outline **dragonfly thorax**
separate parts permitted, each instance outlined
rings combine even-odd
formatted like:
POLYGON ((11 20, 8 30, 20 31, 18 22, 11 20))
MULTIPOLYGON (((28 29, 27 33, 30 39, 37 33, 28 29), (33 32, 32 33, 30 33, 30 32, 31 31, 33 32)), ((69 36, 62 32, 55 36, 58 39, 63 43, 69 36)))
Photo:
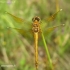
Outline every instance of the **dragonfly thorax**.
POLYGON ((36 33, 39 32, 39 28, 40 30, 39 25, 38 23, 33 23, 33 26, 32 31, 36 33))
POLYGON ((35 17, 32 18, 32 21, 35 22, 39 22, 40 21, 40 17, 35 16, 35 17))

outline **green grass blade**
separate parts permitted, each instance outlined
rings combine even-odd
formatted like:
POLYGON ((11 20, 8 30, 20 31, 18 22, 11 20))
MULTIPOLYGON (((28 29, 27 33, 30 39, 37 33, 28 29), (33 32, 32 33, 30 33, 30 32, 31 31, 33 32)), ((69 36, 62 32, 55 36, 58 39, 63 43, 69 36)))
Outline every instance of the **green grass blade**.
POLYGON ((50 55, 48 50, 48 46, 47 46, 44 36, 42 31, 42 37, 45 49, 46 50, 46 54, 47 54, 50 65, 51 70, 53 69, 53 67, 50 55))

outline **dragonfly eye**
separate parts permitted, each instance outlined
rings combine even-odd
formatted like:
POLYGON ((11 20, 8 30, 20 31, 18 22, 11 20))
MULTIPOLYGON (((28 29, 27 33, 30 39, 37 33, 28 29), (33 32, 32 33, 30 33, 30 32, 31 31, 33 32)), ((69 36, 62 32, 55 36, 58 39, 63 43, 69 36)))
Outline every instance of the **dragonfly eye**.
POLYGON ((32 20, 33 22, 38 21, 39 23, 40 19, 40 18, 36 16, 36 18, 35 16, 32 20))

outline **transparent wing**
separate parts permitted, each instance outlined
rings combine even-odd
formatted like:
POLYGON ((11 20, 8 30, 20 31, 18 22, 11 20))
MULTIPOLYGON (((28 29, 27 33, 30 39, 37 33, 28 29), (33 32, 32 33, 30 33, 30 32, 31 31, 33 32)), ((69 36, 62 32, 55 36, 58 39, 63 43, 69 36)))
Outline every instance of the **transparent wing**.
POLYGON ((48 18, 47 17, 47 21, 53 21, 56 17, 59 12, 63 10, 61 9, 59 10, 52 15, 48 18))
MULTIPOLYGON (((27 23, 25 24, 22 25, 23 29, 21 28, 19 28, 15 27, 17 28, 7 27, 9 29, 14 29, 23 36, 25 37, 28 36, 28 38, 31 33, 31 28, 30 30, 31 26, 30 25, 32 24, 27 25, 29 24, 26 24, 29 22, 25 22, 24 19, 18 17, 10 13, 6 12, 8 14, 11 16, 12 16, 12 17, 16 22, 21 24, 23 22, 27 23)), ((21 26, 21 25, 20 24, 20 26, 21 26)))
POLYGON ((64 26, 66 24, 62 24, 60 25, 59 25, 52 27, 49 28, 44 31, 46 35, 47 35, 57 28, 57 27, 64 26))
POLYGON ((8 14, 11 16, 12 16, 12 19, 13 17, 16 22, 21 23, 25 21, 23 19, 16 16, 10 13, 6 12, 8 14))
POLYGON ((47 22, 52 21, 56 18, 56 17, 59 12, 63 10, 59 8, 58 0, 55 0, 56 10, 56 12, 45 20, 49 21, 47 22))
POLYGON ((24 37, 27 37, 28 38, 32 36, 32 34, 31 29, 27 30, 21 29, 22 28, 17 28, 7 27, 7 29, 13 29, 17 31, 18 33, 24 37))
MULTIPOLYGON (((62 11, 62 9, 59 9, 59 7, 58 0, 55 0, 56 6, 56 12, 48 18, 46 20, 49 22, 54 20, 60 11, 62 11)), ((46 33, 48 34, 58 27, 61 26, 65 25, 63 24, 59 25, 56 26, 52 27, 51 27, 45 30, 46 33)), ((44 27, 45 27, 45 26, 44 25, 44 27)))

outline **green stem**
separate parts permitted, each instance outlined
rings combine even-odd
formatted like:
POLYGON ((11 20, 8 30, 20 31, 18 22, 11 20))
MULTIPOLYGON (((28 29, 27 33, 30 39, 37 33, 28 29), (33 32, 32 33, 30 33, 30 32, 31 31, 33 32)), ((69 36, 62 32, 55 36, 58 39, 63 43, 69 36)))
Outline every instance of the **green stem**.
POLYGON ((53 69, 52 61, 51 60, 50 55, 48 50, 48 46, 47 46, 44 36, 42 31, 42 37, 45 49, 46 49, 46 54, 47 54, 50 65, 51 70, 53 69))

